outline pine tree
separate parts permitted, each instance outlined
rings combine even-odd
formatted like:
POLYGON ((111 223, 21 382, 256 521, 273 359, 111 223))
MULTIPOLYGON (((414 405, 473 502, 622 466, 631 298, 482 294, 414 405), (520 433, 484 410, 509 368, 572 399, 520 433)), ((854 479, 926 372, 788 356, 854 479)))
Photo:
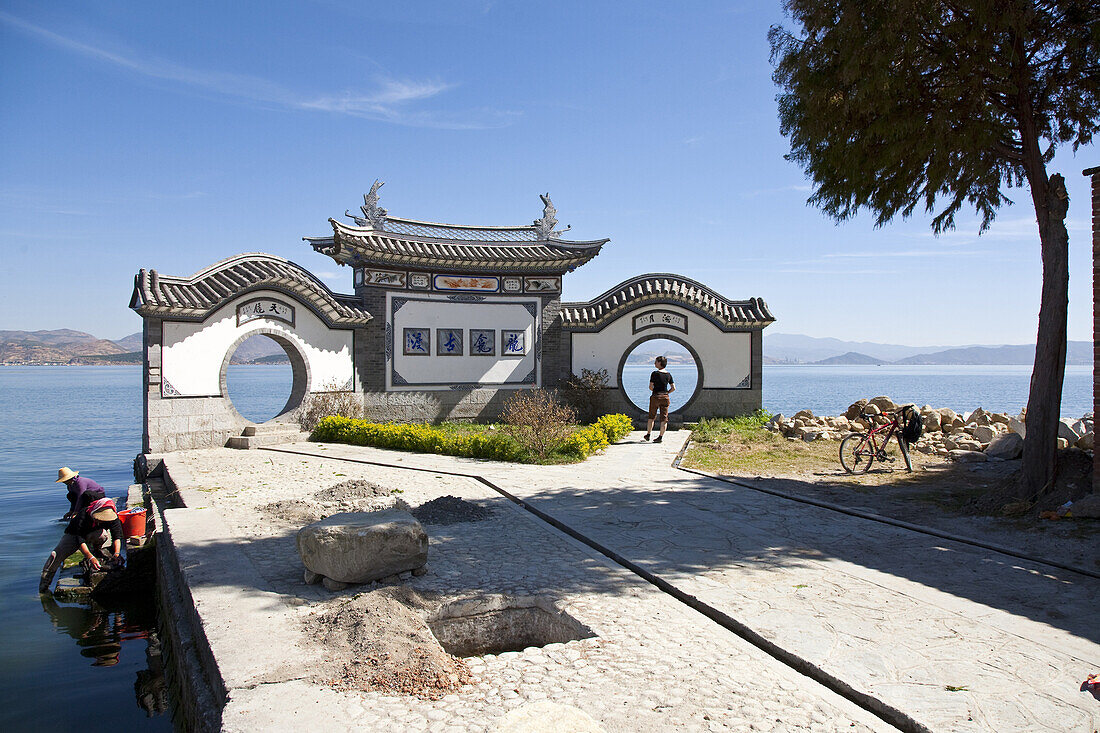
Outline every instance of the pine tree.
POLYGON ((904 219, 920 206, 931 215, 935 233, 953 228, 956 213, 969 206, 982 216, 980 231, 986 230, 1000 207, 1010 203, 1004 188, 1028 186, 1035 209, 1043 270, 1036 354, 1030 387, 1020 498, 1031 499, 1048 487, 1054 476, 1057 429, 1065 364, 1068 293, 1068 235, 1064 221, 1069 205, 1063 176, 1046 172, 1058 144, 1087 145, 1100 127, 1100 5, 1091 0, 787 0, 786 13, 802 28, 796 34, 774 25, 769 33, 782 132, 791 142, 790 160, 799 163, 815 184, 810 202, 840 221, 866 208, 880 226, 900 215, 904 219))

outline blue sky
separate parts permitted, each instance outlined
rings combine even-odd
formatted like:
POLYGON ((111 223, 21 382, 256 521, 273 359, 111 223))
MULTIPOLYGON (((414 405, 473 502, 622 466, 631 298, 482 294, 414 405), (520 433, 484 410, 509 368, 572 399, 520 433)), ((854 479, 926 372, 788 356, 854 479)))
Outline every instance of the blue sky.
MULTIPOLYGON (((311 250, 300 237, 330 232, 326 219, 356 208, 375 178, 383 180, 382 205, 397 216, 467 224, 525 224, 541 215, 540 193, 549 192, 573 239, 612 238, 599 257, 565 279, 565 299, 586 300, 637 273, 666 270, 695 278, 731 298, 764 297, 779 320, 770 331, 907 344, 1027 343, 1035 338, 1041 271, 1037 233, 1027 191, 1019 188, 990 231, 979 237, 976 218, 960 218, 956 231, 934 238, 923 215, 875 229, 867 214, 839 225, 804 203, 811 191, 779 133, 766 34, 770 24, 785 21, 779 3, 589 3, 421 2, 374 4, 340 0, 287 3, 9 2, 0 5, 0 246, 2 250, 0 329, 74 328, 112 339, 140 330, 140 319, 127 308, 134 272, 143 267, 183 276, 240 251, 264 251, 289 258, 317 273, 334 291, 351 292, 351 273, 311 250)), ((1050 170, 1065 174, 1070 194, 1070 339, 1091 339, 1091 253, 1089 191, 1081 170, 1100 164, 1097 146, 1059 152, 1050 170)))

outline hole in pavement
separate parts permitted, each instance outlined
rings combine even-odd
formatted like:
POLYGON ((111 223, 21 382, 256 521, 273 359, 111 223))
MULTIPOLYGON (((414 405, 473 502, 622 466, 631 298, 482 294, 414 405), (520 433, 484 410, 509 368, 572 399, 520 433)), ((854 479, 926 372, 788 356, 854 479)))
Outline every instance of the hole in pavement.
POLYGON ((557 608, 550 599, 539 597, 518 598, 503 596, 490 596, 483 598, 451 602, 439 608, 428 620, 429 628, 447 652, 458 657, 467 657, 521 650, 532 646, 539 647, 554 643, 561 643, 595 637, 593 631, 567 613, 557 608))

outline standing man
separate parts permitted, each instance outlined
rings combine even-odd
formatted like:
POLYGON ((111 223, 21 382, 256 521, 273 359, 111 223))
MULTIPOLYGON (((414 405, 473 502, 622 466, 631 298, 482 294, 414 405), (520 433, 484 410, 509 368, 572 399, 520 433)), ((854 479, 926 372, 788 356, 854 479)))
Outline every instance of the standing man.
POLYGON ((64 483, 68 489, 67 498, 70 502, 70 510, 64 515, 63 520, 71 520, 75 515, 80 503, 81 496, 88 490, 99 491, 99 499, 106 495, 102 486, 90 479, 79 476, 79 472, 73 471, 68 467, 63 467, 58 470, 58 480, 54 483, 64 483))
POLYGON ((656 357, 655 362, 656 369, 651 374, 649 385, 651 392, 648 416, 647 431, 644 437, 646 441, 650 440, 655 417, 660 411, 660 435, 652 442, 661 443, 667 427, 670 401, 669 395, 676 389, 673 377, 666 369, 667 359, 664 355, 656 357))

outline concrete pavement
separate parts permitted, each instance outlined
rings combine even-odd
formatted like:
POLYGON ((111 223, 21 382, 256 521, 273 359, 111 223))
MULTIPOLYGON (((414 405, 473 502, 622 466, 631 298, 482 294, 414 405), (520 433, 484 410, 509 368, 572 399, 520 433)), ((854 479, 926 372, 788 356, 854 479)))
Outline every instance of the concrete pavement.
POLYGON ((1086 674, 1100 669, 1095 607, 1100 581, 982 549, 797 503, 674 469, 671 463, 688 435, 681 431, 657 447, 635 434, 584 463, 566 466, 525 466, 334 445, 294 444, 253 452, 195 451, 169 455, 167 465, 191 508, 166 512, 193 596, 230 693, 223 724, 233 730, 307 720, 334 731, 355 725, 492 730, 536 703, 555 703, 581 712, 606 730, 717 729, 891 729, 888 724, 706 618, 723 617, 850 690, 853 698, 900 713, 900 724, 939 730, 1096 730, 1100 725, 1100 703, 1077 689, 1086 674), (291 530, 257 520, 257 506, 331 483, 335 475, 405 486, 410 505, 447 493, 497 507, 493 521, 431 529, 430 572, 411 585, 446 592, 550 593, 597 633, 596 638, 480 658, 474 663, 479 685, 434 703, 373 693, 338 693, 308 679, 311 644, 299 632, 301 617, 332 596, 302 582, 291 530), (667 588, 666 592, 518 507, 472 476, 481 477, 667 588), (288 641, 276 649, 257 627, 288 641))

